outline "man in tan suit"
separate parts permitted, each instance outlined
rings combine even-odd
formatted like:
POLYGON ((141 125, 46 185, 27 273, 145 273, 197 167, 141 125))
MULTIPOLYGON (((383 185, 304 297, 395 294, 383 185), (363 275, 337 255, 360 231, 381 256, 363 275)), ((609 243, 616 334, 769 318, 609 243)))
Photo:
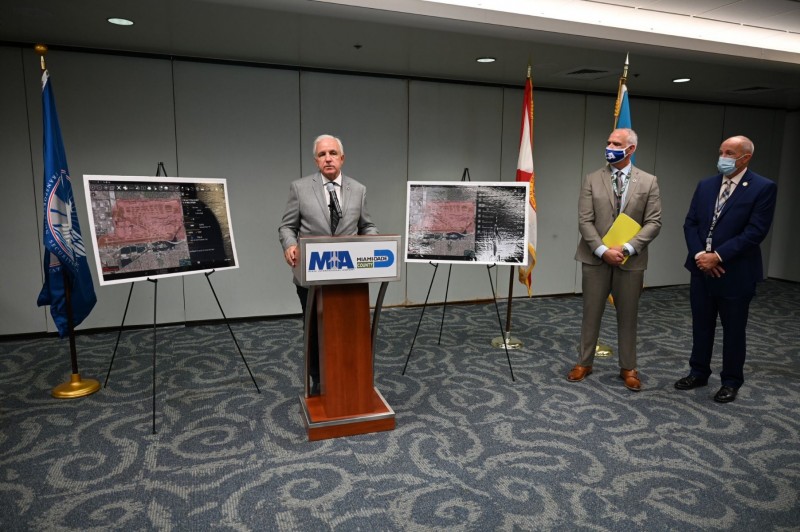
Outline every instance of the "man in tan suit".
POLYGON ((617 315, 620 376, 629 390, 638 391, 642 388, 637 371, 636 344, 638 304, 648 259, 648 244, 659 234, 661 226, 661 208, 660 195, 656 177, 633 166, 631 160, 638 141, 637 133, 630 129, 615 129, 609 136, 606 151, 608 165, 584 177, 579 200, 579 229, 581 236, 575 258, 582 263, 583 314, 579 360, 577 365, 568 373, 568 381, 579 382, 591 373, 602 317, 609 294, 613 296, 617 315), (620 246, 606 247, 601 240, 611 227, 620 212, 629 216, 642 227, 632 239, 620 246))

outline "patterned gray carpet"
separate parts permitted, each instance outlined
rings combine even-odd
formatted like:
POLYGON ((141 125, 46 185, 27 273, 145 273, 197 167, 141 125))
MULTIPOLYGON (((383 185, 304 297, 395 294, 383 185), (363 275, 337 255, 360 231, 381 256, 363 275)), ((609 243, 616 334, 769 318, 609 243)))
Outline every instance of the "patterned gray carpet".
MULTIPOLYGON (((568 383, 564 377, 577 358, 581 297, 515 299, 513 334, 524 342, 524 349, 511 352, 516 383, 511 380, 504 352, 488 346, 499 330, 493 305, 449 305, 440 346, 437 342, 442 307, 428 308, 405 377, 401 373, 421 309, 389 309, 383 313, 376 359, 376 384, 397 413, 397 429, 389 432, 309 443, 299 415, 301 322, 296 318, 233 324, 233 328, 263 393, 257 394, 225 325, 159 328, 156 436, 151 434, 151 330, 125 331, 108 387, 82 400, 54 400, 49 392, 69 375, 68 342, 52 338, 0 342, 0 522, 1 530, 683 530, 799 530, 800 521, 800 285, 772 280, 761 285, 751 313, 746 382, 734 404, 720 405, 711 400, 720 383, 716 373, 708 387, 680 393, 672 383, 686 374, 691 321, 685 286, 646 290, 641 304, 639 364, 644 388, 638 395, 622 387, 615 358, 598 360, 594 374, 579 384, 568 383)), ((81 371, 84 376, 104 379, 117 333, 78 336, 81 371)), ((615 348, 615 321, 609 306, 601 338, 615 348)))

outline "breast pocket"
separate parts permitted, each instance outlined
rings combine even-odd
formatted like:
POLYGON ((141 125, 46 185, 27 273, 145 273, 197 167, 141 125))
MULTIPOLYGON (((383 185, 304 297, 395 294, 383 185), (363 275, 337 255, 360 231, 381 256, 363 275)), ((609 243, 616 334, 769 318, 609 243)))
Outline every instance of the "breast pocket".
POLYGON ((624 212, 630 216, 636 218, 635 214, 641 216, 647 199, 647 191, 635 191, 627 196, 624 208, 624 212))

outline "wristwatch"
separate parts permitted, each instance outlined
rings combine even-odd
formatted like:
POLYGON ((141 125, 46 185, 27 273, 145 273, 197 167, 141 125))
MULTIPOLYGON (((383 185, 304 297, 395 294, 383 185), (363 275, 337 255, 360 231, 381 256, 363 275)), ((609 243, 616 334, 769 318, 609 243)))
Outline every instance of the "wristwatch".
POLYGON ((630 253, 627 247, 623 246, 622 249, 622 253, 625 258, 629 257, 630 255, 630 253))

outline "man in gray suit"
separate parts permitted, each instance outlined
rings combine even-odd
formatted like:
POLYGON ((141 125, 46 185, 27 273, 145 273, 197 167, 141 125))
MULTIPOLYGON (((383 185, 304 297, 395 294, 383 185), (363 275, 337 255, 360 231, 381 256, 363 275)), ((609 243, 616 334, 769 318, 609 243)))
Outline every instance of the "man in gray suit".
MULTIPOLYGON (((330 135, 321 135, 314 140, 313 155, 320 171, 292 182, 288 200, 279 230, 279 236, 287 264, 292 267, 296 265, 298 257, 298 237, 334 235, 367 235, 378 234, 377 228, 371 220, 366 207, 366 187, 357 181, 340 173, 345 157, 341 140, 330 135)), ((320 380, 318 346, 313 341, 309 356, 309 374, 311 378, 311 395, 318 395, 320 380)), ((307 289, 296 284, 296 290, 305 316, 308 293, 307 289)), ((311 328, 316 331, 316 319, 312 315, 311 328)))
POLYGON ((631 160, 638 141, 637 133, 630 129, 616 129, 609 136, 606 151, 608 165, 586 176, 583 181, 579 202, 579 229, 581 236, 575 258, 582 263, 583 314, 579 360, 577 365, 568 373, 568 381, 579 382, 591 373, 602 316, 610 293, 613 297, 617 315, 620 376, 629 390, 640 391, 641 385, 637 370, 636 341, 638 304, 648 259, 648 244, 659 234, 661 226, 661 208, 660 195, 656 177, 633 166, 631 160), (642 227, 637 234, 625 244, 609 247, 601 241, 620 213, 625 213, 642 227))

